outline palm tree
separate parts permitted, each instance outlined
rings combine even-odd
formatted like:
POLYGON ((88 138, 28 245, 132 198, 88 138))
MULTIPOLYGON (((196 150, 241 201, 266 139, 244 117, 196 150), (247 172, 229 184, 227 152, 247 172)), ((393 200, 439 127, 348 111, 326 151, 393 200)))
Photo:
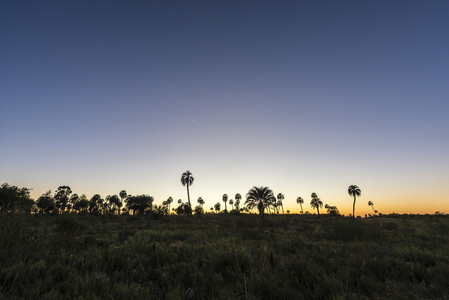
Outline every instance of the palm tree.
POLYGON ((202 198, 203 197, 199 197, 197 201, 200 205, 201 207, 202 208, 205 202, 202 198))
POLYGON ((373 204, 374 205, 372 201, 368 201, 368 205, 371 206, 374 212, 375 213, 376 213, 376 209, 375 211, 373 204))
POLYGON ((303 213, 303 210, 302 205, 304 202, 303 198, 302 197, 298 197, 297 199, 297 203, 300 204, 301 209, 301 213, 303 213))
POLYGON ((355 218, 355 211, 356 197, 361 195, 361 191, 359 187, 356 185, 350 185, 348 188, 348 193, 350 196, 354 196, 353 209, 353 218, 355 218))
POLYGON ((166 200, 166 202, 168 205, 168 212, 170 215, 170 205, 173 201, 173 199, 174 198, 170 197, 166 200))
POLYGON ((327 204, 326 203, 325 207, 330 215, 338 215, 336 216, 340 215, 340 213, 337 207, 335 206, 331 206, 327 204))
POLYGON ((236 210, 239 210, 239 206, 241 198, 241 195, 238 193, 236 193, 235 198, 235 202, 236 210))
POLYGON ((313 209, 317 209, 318 216, 319 214, 320 216, 319 209, 321 207, 323 207, 323 203, 318 197, 316 193, 312 193, 311 195, 312 199, 310 204, 313 209))
POLYGON ((187 189, 188 201, 190 208, 191 206, 189 191, 189 186, 191 186, 194 180, 194 179, 191 172, 188 170, 183 173, 181 178, 181 182, 183 186, 187 186, 187 189))
POLYGON ((263 217, 264 213, 264 209, 270 205, 274 202, 275 202, 275 198, 272 190, 267 187, 252 187, 254 188, 250 189, 246 196, 246 199, 245 204, 249 210, 255 207, 259 210, 259 214, 261 218, 263 217))
POLYGON ((214 206, 214 207, 216 211, 217 214, 219 212, 221 207, 221 203, 219 202, 217 202, 214 206))
POLYGON ((222 198, 222 199, 225 204, 225 211, 227 211, 227 207, 226 204, 228 200, 228 198, 227 194, 224 194, 222 198))
POLYGON ((281 193, 280 192, 277 196, 277 200, 279 201, 282 208, 282 211, 284 215, 284 213, 283 202, 282 202, 284 199, 284 195, 281 193))
POLYGON ((229 202, 232 207, 232 210, 234 210, 234 205, 233 207, 234 201, 233 199, 230 199, 229 202))

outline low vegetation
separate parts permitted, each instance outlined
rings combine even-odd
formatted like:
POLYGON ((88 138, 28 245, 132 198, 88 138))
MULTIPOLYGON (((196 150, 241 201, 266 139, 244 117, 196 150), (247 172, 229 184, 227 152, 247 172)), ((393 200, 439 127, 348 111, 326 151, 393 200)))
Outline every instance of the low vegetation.
POLYGON ((412 216, 382 216, 360 219, 328 215, 267 215, 263 218, 250 214, 166 215, 162 214, 140 215, 99 215, 66 212, 62 214, 22 214, 0 213, 0 299, 259 299, 292 299, 331 298, 335 299, 364 298, 392 299, 443 298, 449 293, 449 219, 446 215, 412 216))

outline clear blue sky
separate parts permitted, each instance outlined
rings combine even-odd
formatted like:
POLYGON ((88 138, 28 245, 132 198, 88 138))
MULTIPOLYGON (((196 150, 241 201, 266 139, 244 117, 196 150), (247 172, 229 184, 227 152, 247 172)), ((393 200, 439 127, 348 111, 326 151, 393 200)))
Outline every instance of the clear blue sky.
POLYGON ((368 201, 373 201, 380 212, 420 212, 449 211, 449 1, 13 1, 0 1, 0 140, 0 182, 32 188, 34 198, 61 185, 69 185, 74 192, 91 196, 97 192, 104 197, 125 189, 131 194, 150 194, 158 204, 170 196, 186 201, 186 192, 180 181, 181 173, 189 169, 195 177, 191 192, 194 203, 200 195, 209 207, 219 201, 225 192, 232 199, 237 191, 243 195, 253 186, 263 185, 284 194, 286 208, 297 211, 296 198, 302 195, 310 212, 310 194, 315 191, 323 202, 337 206, 346 215, 352 210, 352 198, 347 195, 347 186, 357 184, 362 190, 358 213, 369 213, 368 201))

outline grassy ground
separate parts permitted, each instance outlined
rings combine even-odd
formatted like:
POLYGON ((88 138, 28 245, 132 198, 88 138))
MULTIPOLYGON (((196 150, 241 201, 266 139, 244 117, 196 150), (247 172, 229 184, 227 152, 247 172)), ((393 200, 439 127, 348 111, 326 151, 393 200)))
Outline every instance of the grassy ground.
POLYGON ((164 216, 156 220, 150 216, 36 215, 0 215, 0 298, 47 299, 234 299, 342 299, 355 298, 400 299, 445 298, 449 293, 449 216, 399 216, 352 220, 345 217, 285 215, 269 215, 263 220, 254 215, 164 216))

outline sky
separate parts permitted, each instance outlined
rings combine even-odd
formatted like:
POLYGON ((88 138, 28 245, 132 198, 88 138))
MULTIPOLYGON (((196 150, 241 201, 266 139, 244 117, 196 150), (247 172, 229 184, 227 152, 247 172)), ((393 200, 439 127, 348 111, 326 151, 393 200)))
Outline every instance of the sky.
POLYGON ((284 193, 284 209, 299 213, 298 196, 304 199, 304 209, 311 212, 310 195, 314 191, 325 204, 336 205, 343 214, 352 213, 353 198, 348 195, 348 185, 356 184, 363 193, 357 200, 356 214, 363 215, 373 211, 367 204, 370 200, 381 213, 420 213, 449 212, 449 1, 93 1, 0 1, 0 141, 0 182, 33 189, 30 194, 35 200, 43 193, 67 184, 76 193, 90 197, 97 193, 104 197, 126 190, 131 195, 150 194, 158 205, 169 197, 187 202, 186 188, 180 184, 181 173, 190 169, 195 179, 190 190, 192 203, 202 196, 207 210, 220 200, 225 192, 232 200, 237 192, 244 196, 252 186, 269 186, 275 194, 284 193))

